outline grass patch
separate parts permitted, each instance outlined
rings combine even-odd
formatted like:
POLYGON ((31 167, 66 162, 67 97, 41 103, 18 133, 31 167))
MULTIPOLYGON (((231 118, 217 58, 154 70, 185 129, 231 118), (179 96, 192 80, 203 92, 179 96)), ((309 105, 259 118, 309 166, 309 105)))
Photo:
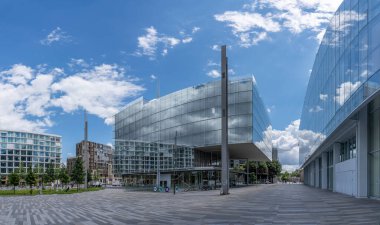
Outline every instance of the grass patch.
MULTIPOLYGON (((44 195, 57 194, 70 194, 79 193, 93 191, 97 191, 102 190, 105 188, 97 187, 91 187, 87 189, 79 189, 79 192, 78 192, 76 188, 73 188, 67 191, 64 188, 63 190, 59 189, 56 190, 52 189, 48 189, 42 190, 42 194, 44 195)), ((16 191, 15 195, 13 190, 0 190, 0 196, 18 196, 31 195, 29 189, 23 189, 21 190, 16 190, 16 191)), ((32 193, 32 195, 38 195, 40 192, 40 190, 38 189, 34 189, 32 193)))

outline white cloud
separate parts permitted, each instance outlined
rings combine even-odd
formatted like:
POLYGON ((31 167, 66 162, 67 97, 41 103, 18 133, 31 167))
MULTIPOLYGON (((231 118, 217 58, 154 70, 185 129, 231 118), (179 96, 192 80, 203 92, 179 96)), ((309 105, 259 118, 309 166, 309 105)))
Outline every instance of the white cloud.
POLYGON ((150 74, 150 78, 153 80, 156 80, 158 78, 153 74, 151 76, 150 74))
POLYGON ((328 94, 320 94, 320 100, 325 101, 328 99, 328 94))
POLYGON ((215 51, 220 51, 220 46, 218 45, 214 45, 210 47, 212 48, 211 49, 215 51))
MULTIPOLYGON (((168 55, 168 50, 171 49, 180 44, 186 44, 191 43, 193 39, 190 35, 186 35, 182 30, 179 35, 186 36, 182 39, 178 37, 170 36, 163 34, 159 33, 153 26, 145 29, 146 33, 145 35, 140 36, 137 38, 138 42, 138 50, 136 51, 136 55, 141 56, 148 56, 152 60, 156 59, 157 50, 160 49, 162 57, 168 55)), ((193 29, 192 34, 197 32, 199 29, 193 29)))
POLYGON ((90 113, 104 119, 107 124, 112 123, 112 117, 123 105, 126 98, 134 96, 144 90, 144 88, 125 78, 125 73, 124 69, 116 65, 103 64, 89 68, 85 68, 72 74, 65 74, 62 68, 44 69, 33 68, 20 64, 15 64, 8 70, 0 71, 0 127, 7 129, 35 131, 40 132, 53 125, 51 118, 57 111, 61 109, 65 112, 73 112, 78 109, 85 109, 90 113))
POLYGON ((321 106, 317 105, 317 106, 310 108, 309 111, 310 112, 312 113, 317 112, 323 111, 323 108, 321 106))
POLYGON ((283 164, 282 167, 282 171, 292 172, 298 169, 299 169, 299 165, 289 165, 283 164))
POLYGON ((32 78, 33 74, 33 69, 24 65, 20 64, 15 64, 8 70, 0 72, 1 78, 7 81, 12 84, 19 85, 25 84, 32 78))
POLYGON ((139 54, 153 57, 156 53, 157 46, 156 46, 158 42, 157 31, 154 27, 151 26, 151 27, 145 29, 146 33, 144 36, 142 36, 138 37, 138 47, 140 50, 139 54))
POLYGON ((72 68, 73 67, 77 66, 82 67, 89 67, 89 64, 83 59, 79 59, 71 58, 69 64, 68 62, 68 66, 72 68))
POLYGON ((192 42, 193 38, 192 40, 192 37, 189 37, 182 39, 182 43, 188 43, 192 42))
POLYGON ((267 32, 280 32, 281 28, 280 24, 272 19, 271 16, 264 16, 258 13, 245 12, 233 11, 227 11, 222 14, 218 14, 214 16, 217 21, 223 22, 227 23, 227 26, 231 27, 234 35, 240 39, 240 45, 244 47, 248 47, 254 45, 263 40, 267 39, 267 32))
POLYGON ((336 90, 336 95, 334 98, 334 99, 338 104, 342 106, 344 103, 351 95, 353 93, 360 87, 361 83, 362 82, 358 81, 354 83, 352 83, 348 81, 341 84, 336 90))
POLYGON ((65 41, 66 42, 70 42, 71 40, 71 36, 67 35, 60 27, 57 27, 47 35, 44 39, 40 40, 40 42, 42 45, 46 45, 50 46, 52 43, 57 42, 65 41))
POLYGON ((198 27, 193 27, 192 32, 192 34, 196 33, 201 29, 198 27))
POLYGON ((275 106, 273 105, 269 107, 267 107, 267 112, 270 113, 275 109, 275 106))
POLYGON ((207 64, 207 66, 213 67, 215 66, 219 66, 221 65, 211 60, 209 60, 207 64))
POLYGON ((226 23, 230 27, 232 28, 232 33, 239 38, 239 44, 243 47, 249 47, 257 44, 262 41, 269 39, 269 34, 286 30, 294 34, 298 34, 306 30, 314 32, 316 39, 321 39, 325 29, 334 13, 342 1, 343 0, 280 0, 255 0, 250 4, 244 4, 241 11, 227 11, 221 14, 214 15, 214 18, 218 21, 226 23))
POLYGON ((220 76, 220 72, 218 70, 214 69, 210 71, 206 74, 210 77, 215 78, 219 78, 220 76))
MULTIPOLYGON (((293 169, 299 167, 299 147, 306 147, 310 148, 316 141, 320 141, 324 139, 323 135, 306 130, 299 130, 300 122, 299 119, 292 122, 283 130, 279 130, 273 129, 271 133, 273 146, 278 149, 279 159, 282 165, 284 165, 289 168, 293 169)), ((286 168, 283 169, 287 170, 286 168)))
POLYGON ((168 49, 165 48, 165 50, 164 48, 161 54, 162 56, 166 56, 168 53, 168 49))

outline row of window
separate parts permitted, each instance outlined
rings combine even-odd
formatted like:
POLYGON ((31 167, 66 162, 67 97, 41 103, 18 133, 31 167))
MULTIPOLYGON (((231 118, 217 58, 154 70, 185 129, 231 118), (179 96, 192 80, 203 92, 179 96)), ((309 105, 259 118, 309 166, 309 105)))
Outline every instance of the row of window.
POLYGON ((60 142, 61 141, 60 137, 48 136, 47 135, 35 134, 30 133, 16 132, 9 131, 7 132, 1 132, 1 137, 9 137, 24 138, 35 139, 44 140, 48 140, 56 142, 60 142))

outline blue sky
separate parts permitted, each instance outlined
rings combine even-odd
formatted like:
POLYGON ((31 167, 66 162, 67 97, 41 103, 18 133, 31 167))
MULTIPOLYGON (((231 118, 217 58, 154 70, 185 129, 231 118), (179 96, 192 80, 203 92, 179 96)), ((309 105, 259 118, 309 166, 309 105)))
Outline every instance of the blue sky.
POLYGON ((274 144, 280 148, 280 158, 285 165, 295 167, 298 162, 297 135, 300 115, 310 73, 320 40, 332 14, 340 4, 341 0, 239 0, 199 1, 181 0, 140 1, 124 0, 107 1, 103 0, 87 1, 17 1, 5 0, 0 3, 0 129, 32 130, 63 135, 63 158, 75 153, 75 144, 83 139, 83 108, 89 112, 89 140, 104 143, 112 143, 112 115, 130 101, 141 95, 150 100, 156 96, 156 79, 160 80, 161 95, 218 78, 220 54, 218 46, 224 44, 228 45, 230 77, 255 76, 261 95, 270 113, 273 128, 274 144))

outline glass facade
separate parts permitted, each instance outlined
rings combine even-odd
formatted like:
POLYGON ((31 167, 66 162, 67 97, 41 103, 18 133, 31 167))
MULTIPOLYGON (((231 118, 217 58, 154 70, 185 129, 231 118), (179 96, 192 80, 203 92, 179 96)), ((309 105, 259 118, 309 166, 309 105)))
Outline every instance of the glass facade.
MULTIPOLYGON (((152 143, 159 143, 167 146, 169 156, 171 154, 169 145, 173 145, 176 141, 177 145, 182 147, 185 152, 188 147, 195 148, 217 146, 221 144, 221 85, 220 81, 216 81, 184 89, 156 99, 149 101, 140 98, 131 103, 122 111, 115 115, 115 155, 122 150, 125 151, 130 151, 128 141, 140 141, 144 142, 148 145, 155 145, 152 143)), ((253 77, 230 81, 228 86, 229 96, 229 107, 228 111, 229 119, 229 144, 249 143, 253 143, 266 155, 268 159, 271 159, 272 147, 270 134, 271 132, 271 127, 268 115, 265 107, 258 93, 253 77)), ((188 154, 189 160, 193 157, 195 153, 188 154)), ((118 162, 114 162, 115 169, 119 166, 118 162)), ((156 151, 157 147, 146 147, 156 151)), ((150 149, 146 154, 152 154, 150 149)))
POLYGON ((135 141, 128 141, 116 140, 115 146, 116 146, 113 159, 114 163, 114 167, 113 169, 115 174, 120 177, 125 174, 142 173, 156 173, 159 164, 162 171, 179 170, 194 167, 194 153, 193 148, 184 146, 176 146, 172 144, 163 144, 135 141), (157 163, 160 159, 160 164, 157 163))
POLYGON ((59 167, 61 162, 61 136, 23 132, 0 130, 0 145, 1 149, 0 160, 0 174, 5 175, 12 173, 16 169, 20 167, 22 163, 25 168, 31 167, 34 168, 38 166, 42 168, 47 168, 48 164, 52 163, 59 167))
POLYGON ((299 159, 301 164, 318 148, 322 141, 334 131, 348 116, 354 109, 361 105, 366 98, 380 89, 380 40, 379 36, 380 32, 380 1, 368 0, 345 0, 341 5, 333 17, 322 41, 315 60, 310 78, 302 112, 300 128, 301 134, 309 137, 311 141, 307 142, 300 141, 300 146, 299 159))

